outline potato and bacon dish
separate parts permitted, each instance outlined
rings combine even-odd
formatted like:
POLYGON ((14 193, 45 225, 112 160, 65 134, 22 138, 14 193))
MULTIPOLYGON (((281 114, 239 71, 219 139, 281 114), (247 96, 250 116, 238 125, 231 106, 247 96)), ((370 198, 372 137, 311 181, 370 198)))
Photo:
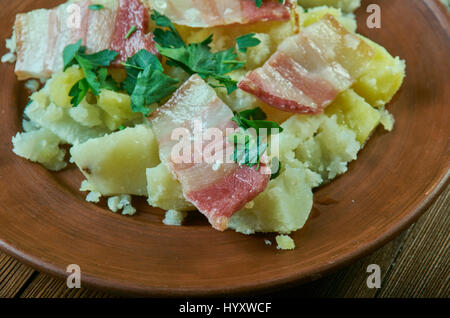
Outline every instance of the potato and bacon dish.
POLYGON ((356 33, 356 21, 352 12, 359 6, 359 0, 298 0, 72 0, 52 9, 41 9, 17 15, 12 38, 6 41, 10 52, 2 59, 15 63, 15 74, 32 92, 23 117, 23 130, 12 139, 14 153, 54 171, 62 170, 69 164, 75 164, 85 177, 80 190, 88 192, 87 201, 96 202, 105 196, 111 211, 129 215, 139 212, 132 206, 132 196, 147 196, 149 205, 167 210, 164 224, 181 225, 188 211, 200 211, 216 230, 232 229, 242 233, 273 232, 285 235, 277 237, 280 248, 293 248, 293 243, 286 235, 303 227, 313 206, 313 189, 346 172, 348 163, 355 160, 377 126, 381 124, 388 130, 393 130, 394 119, 385 107, 399 89, 405 76, 405 62, 390 55, 383 47, 356 33), (64 150, 70 145, 70 160, 64 150))

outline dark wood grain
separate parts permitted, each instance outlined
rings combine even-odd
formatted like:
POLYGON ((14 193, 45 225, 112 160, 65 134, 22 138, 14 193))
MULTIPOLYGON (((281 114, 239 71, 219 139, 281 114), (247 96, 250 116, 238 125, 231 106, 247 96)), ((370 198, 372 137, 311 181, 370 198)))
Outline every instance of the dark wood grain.
MULTIPOLYGON (((292 235, 298 247, 295 251, 283 252, 267 247, 261 237, 249 237, 230 231, 218 233, 204 223, 170 229, 163 225, 161 212, 144 207, 136 217, 130 218, 112 214, 101 207, 87 203, 78 191, 80 175, 74 168, 55 174, 19 158, 11 152, 11 137, 20 129, 21 107, 27 98, 22 84, 17 83, 10 65, 0 65, 0 108, 2 129, 0 138, 0 249, 45 272, 63 278, 68 264, 80 264, 85 284, 115 291, 144 295, 205 295, 266 290, 322 277, 379 248, 411 225, 439 193, 448 180, 450 120, 448 114, 450 58, 449 29, 435 5, 436 1, 409 1, 407 6, 404 0, 375 1, 363 1, 363 6, 376 1, 382 7, 383 29, 371 31, 365 27, 365 10, 359 11, 360 32, 385 46, 393 54, 406 58, 408 75, 403 87, 389 107, 397 120, 395 129, 391 134, 378 130, 345 175, 315 192, 317 201, 332 197, 335 204, 321 208, 319 216, 310 220, 304 228, 292 235)), ((25 0, 21 1, 3 1, 0 13, 0 38, 8 38, 14 14, 38 7, 50 7, 60 1, 45 0, 39 1, 25 0)), ((391 268, 389 274, 402 280, 411 277, 398 274, 391 268)), ((359 287, 347 285, 348 294, 356 294, 359 287)), ((384 265, 396 252, 379 261, 384 265)), ((409 264, 400 253, 397 259, 405 264, 409 264)), ((32 292, 34 285, 30 284, 24 289, 32 292)), ((39 286, 47 286, 42 279, 39 286)))

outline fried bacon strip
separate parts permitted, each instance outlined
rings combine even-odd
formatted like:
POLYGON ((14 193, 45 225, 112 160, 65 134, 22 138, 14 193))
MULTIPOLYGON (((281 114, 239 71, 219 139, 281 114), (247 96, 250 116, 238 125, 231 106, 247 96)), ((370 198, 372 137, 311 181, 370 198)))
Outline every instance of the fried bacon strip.
POLYGON ((371 47, 356 35, 349 32, 331 15, 326 15, 322 20, 305 28, 297 35, 288 38, 281 43, 276 53, 261 67, 248 73, 239 83, 239 88, 256 96, 270 105, 283 111, 295 113, 307 113, 314 114, 319 113, 336 98, 338 94, 352 85, 357 78, 361 75, 369 61, 375 56, 371 47))

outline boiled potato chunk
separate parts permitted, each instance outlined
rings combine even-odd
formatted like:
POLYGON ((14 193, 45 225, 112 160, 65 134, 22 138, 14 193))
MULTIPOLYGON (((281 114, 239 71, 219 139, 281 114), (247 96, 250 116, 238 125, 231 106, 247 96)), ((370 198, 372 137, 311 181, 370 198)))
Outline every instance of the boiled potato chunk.
POLYGON ((48 170, 57 171, 66 167, 66 162, 64 161, 65 151, 59 147, 59 146, 62 141, 57 136, 47 129, 41 127, 41 129, 29 131, 30 132, 19 133, 12 139, 13 147, 13 152, 22 157, 41 164, 45 166, 48 170))
POLYGON ((157 167, 147 169, 146 173, 147 179, 147 183, 148 201, 151 206, 157 207, 166 210, 171 210, 184 211, 195 210, 195 207, 189 202, 185 198, 183 194, 181 185, 169 170, 169 169, 164 163, 160 163, 157 167))
POLYGON ((146 169, 154 167, 159 164, 158 146, 152 128, 142 125, 133 128, 129 128, 98 138, 91 139, 84 143, 72 147, 70 152, 74 161, 86 177, 89 183, 95 190, 103 195, 117 195, 121 194, 140 195, 147 195, 146 183, 146 169))
POLYGON ((309 182, 307 169, 297 161, 296 165, 285 164, 284 171, 275 179, 270 181, 265 191, 260 194, 242 210, 234 214, 230 221, 229 228, 233 229, 244 234, 252 234, 256 232, 268 232, 289 233, 302 228, 306 221, 312 208, 313 202, 313 197, 312 186, 309 182))
POLYGON ((308 168, 316 173, 320 174, 325 182, 332 180, 338 175, 347 171, 347 163, 356 159, 361 146, 357 140, 355 132, 345 126, 338 124, 336 115, 328 116, 324 114, 319 116, 297 115, 292 117, 282 124, 284 130, 280 136, 280 147, 281 161, 286 160, 298 159, 301 162, 308 168))
POLYGON ((68 108, 72 107, 71 102, 71 97, 69 96, 69 92, 76 83, 84 77, 82 70, 77 66, 72 66, 64 72, 60 72, 54 75, 51 80, 49 84, 50 88, 50 98, 53 102, 59 106, 68 108))
POLYGON ((91 128, 97 126, 103 126, 102 115, 102 110, 96 105, 89 104, 85 99, 76 107, 72 107, 69 111, 70 116, 77 122, 81 125, 91 128))
POLYGON ((106 112, 105 123, 110 130, 115 130, 125 123, 141 117, 142 115, 139 113, 134 113, 131 108, 131 99, 129 95, 122 93, 112 91, 108 90, 102 90, 98 99, 98 106, 106 112))
POLYGON ((361 97, 352 90, 351 89, 343 92, 334 100, 332 104, 327 107, 325 111, 328 116, 336 115, 338 123, 346 126, 355 132, 358 140, 360 144, 364 144, 370 136, 372 132, 379 124, 381 116, 379 112, 371 106, 361 97))
POLYGON ((398 91, 402 84, 405 76, 406 63, 398 57, 394 58, 386 49, 372 41, 361 36, 375 51, 375 57, 370 61, 366 70, 362 76, 355 82, 352 88, 370 104, 375 107, 381 107, 388 103, 398 91))
POLYGON ((304 12, 300 8, 300 19, 302 27, 306 27, 321 20, 325 15, 329 14, 335 17, 347 30, 351 32, 355 32, 357 28, 356 18, 352 15, 344 15, 341 10, 336 8, 324 6, 319 6, 321 7, 316 7, 304 12))
POLYGON ((310 8, 318 6, 324 6, 322 5, 331 6, 337 8, 339 8, 346 12, 352 12, 358 8, 361 4, 361 0, 298 0, 298 4, 305 8, 310 8))
MULTIPOLYGON (((48 129, 51 131, 66 143, 71 144, 76 144, 84 142, 91 138, 101 137, 110 131, 104 126, 87 127, 79 123, 72 118, 69 113, 70 109, 60 107, 51 102, 49 105, 43 105, 35 100, 27 106, 24 112, 32 121, 40 126, 48 129)), ((38 98, 39 100, 43 98, 38 98)))

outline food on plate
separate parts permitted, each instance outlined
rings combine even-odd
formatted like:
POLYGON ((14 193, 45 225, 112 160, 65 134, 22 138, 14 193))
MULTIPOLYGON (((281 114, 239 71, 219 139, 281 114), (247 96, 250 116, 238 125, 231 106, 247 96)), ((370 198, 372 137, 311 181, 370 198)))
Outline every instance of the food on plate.
POLYGON ((290 16, 290 11, 288 8, 290 1, 265 1, 258 5, 258 1, 238 0, 227 0, 229 1, 215 0, 211 1, 207 0, 169 0, 165 1, 155 0, 148 0, 150 7, 162 13, 175 23, 181 25, 185 25, 191 27, 200 27, 204 28, 222 25, 239 24, 248 24, 261 21, 266 21, 289 20, 290 16))
POLYGON ((401 86, 405 75, 405 62, 374 42, 356 33, 356 22, 352 13, 360 1, 310 1, 246 0, 221 1, 158 0, 72 0, 50 10, 41 9, 17 15, 12 38, 7 40, 8 53, 3 60, 16 63, 15 69, 19 79, 40 79, 28 84, 31 94, 23 116, 23 131, 12 138, 13 151, 19 156, 41 164, 49 170, 58 171, 75 164, 85 178, 79 190, 88 192, 86 200, 95 204, 104 198, 110 211, 130 216, 141 212, 132 205, 133 196, 145 196, 150 206, 168 211, 160 217, 163 224, 179 226, 189 222, 188 213, 202 213, 215 229, 222 231, 229 229, 245 234, 278 232, 276 239, 278 249, 292 249, 296 245, 288 235, 305 226, 313 206, 315 189, 347 171, 349 162, 353 161, 379 125, 392 131, 395 121, 387 106, 401 86), (69 14, 67 8, 75 5, 79 9, 82 27, 74 30, 62 22, 69 14))
POLYGON ((159 146, 160 158, 170 169, 182 186, 184 197, 194 205, 200 212, 206 216, 214 228, 222 231, 227 228, 232 215, 253 199, 266 188, 270 175, 262 172, 262 166, 257 167, 225 162, 223 155, 216 156, 234 146, 227 139, 226 130, 230 128, 233 132, 238 126, 233 120, 233 111, 219 99, 213 88, 206 83, 199 75, 193 75, 178 89, 167 103, 156 110, 151 120, 159 146), (183 127, 183 137, 190 148, 194 149, 186 158, 174 157, 173 152, 179 141, 170 137, 179 127, 183 127), (214 148, 211 148, 211 143, 201 134, 195 134, 197 124, 200 131, 215 127, 221 135, 214 131, 214 148))
POLYGON ((62 53, 65 47, 81 39, 86 48, 86 53, 98 52, 109 48, 119 53, 115 63, 123 62, 142 48, 156 54, 152 33, 147 33, 148 27, 148 11, 140 0, 112 0, 104 1, 105 5, 101 10, 93 10, 89 8, 92 3, 88 0, 67 2, 51 10, 41 9, 22 14, 17 14, 15 22, 15 34, 17 58, 15 70, 19 80, 30 78, 48 78, 54 73, 63 69, 62 53), (126 36, 132 26, 136 28, 135 32, 128 39, 126 36))

